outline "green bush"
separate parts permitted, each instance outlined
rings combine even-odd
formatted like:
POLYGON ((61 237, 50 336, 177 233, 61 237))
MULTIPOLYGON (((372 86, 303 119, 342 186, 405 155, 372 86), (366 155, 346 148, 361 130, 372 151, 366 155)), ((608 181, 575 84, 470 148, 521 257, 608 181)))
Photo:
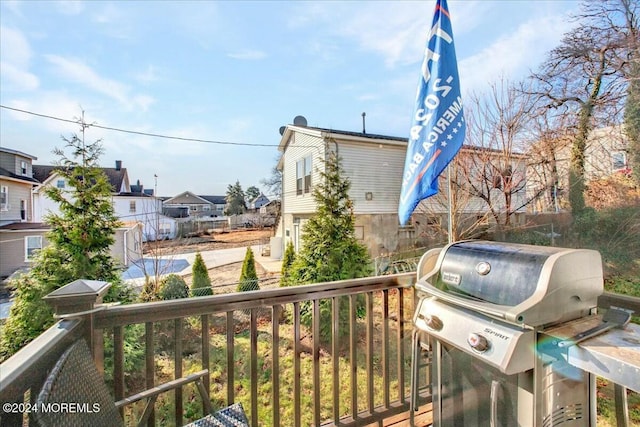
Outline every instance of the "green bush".
POLYGON ((176 274, 171 274, 162 280, 160 294, 161 300, 168 300, 186 298, 189 296, 189 289, 184 279, 176 274))
POLYGON ((291 267, 295 259, 295 249, 292 241, 289 241, 286 246, 283 258, 281 271, 280 286, 291 286, 291 267))
POLYGON ((198 251, 192 268, 192 280, 191 291, 193 296, 204 296, 213 294, 211 287, 211 280, 209 276, 208 270, 200 253, 198 251))
POLYGON ((258 278, 255 265, 255 258, 252 249, 249 247, 247 247, 245 258, 243 262, 241 274, 237 290, 239 292, 258 290, 260 289, 258 282, 258 278))

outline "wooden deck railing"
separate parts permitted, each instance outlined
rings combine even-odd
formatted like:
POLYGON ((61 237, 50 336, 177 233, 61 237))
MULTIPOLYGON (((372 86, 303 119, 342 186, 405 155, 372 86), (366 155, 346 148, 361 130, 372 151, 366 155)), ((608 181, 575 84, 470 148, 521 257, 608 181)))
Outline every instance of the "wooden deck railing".
MULTIPOLYGON (((163 377, 168 366, 174 371, 168 376, 176 378, 187 374, 189 370, 209 369, 211 374, 204 382, 216 407, 242 400, 252 425, 343 426, 379 424, 408 409, 410 396, 411 320, 414 308, 413 273, 401 274, 302 286, 121 306, 99 306, 60 321, 0 366, 0 402, 33 402, 48 372, 62 353, 72 342, 83 337, 92 343, 96 364, 103 370, 117 400, 169 378, 163 377), (134 327, 144 330, 137 345, 143 361, 136 366, 124 346, 132 344, 125 334, 134 327), (312 320, 309 327, 303 325, 309 311, 312 320), (328 332, 328 343, 317 338, 328 332), (329 316, 330 329, 326 329, 325 316, 329 316), (143 385, 131 380, 142 379, 143 385)), ((155 412, 155 421, 181 425, 187 419, 200 417, 193 411, 189 389, 183 389, 171 398, 171 414, 155 412)), ((600 301, 603 307, 616 306, 640 311, 640 299, 605 293, 600 301)), ((2 413, 1 425, 24 425, 29 419, 22 415, 2 413)))
MULTIPOLYGON (((135 381, 128 381, 138 373, 127 370, 126 333, 134 325, 145 330, 139 343, 144 355, 141 370, 145 389, 158 383, 158 359, 162 357, 164 369, 171 365, 175 378, 185 375, 187 369, 209 369, 212 374, 205 383, 215 404, 223 406, 239 400, 245 405, 252 425, 365 425, 382 421, 408 409, 410 390, 410 345, 414 297, 413 286, 415 273, 408 273, 311 285, 139 304, 103 307, 99 310, 86 310, 84 315, 75 320, 64 320, 41 336, 39 340, 53 340, 55 349, 45 351, 30 344, 9 360, 14 364, 26 359, 44 375, 60 354, 57 349, 82 336, 92 337, 96 363, 113 385, 114 398, 118 400, 137 391, 135 381), (60 336, 52 333, 70 322, 74 323, 74 330, 60 336), (303 327, 304 319, 311 318, 311 324, 303 327), (318 338, 322 335, 328 340, 324 343, 318 338)), ((29 390, 38 390, 42 380, 23 383, 27 366, 19 369, 10 366, 11 377, 3 377, 0 393, 3 399, 19 400, 29 390)), ((181 425, 188 392, 177 391, 173 404, 171 424, 181 425)), ((155 414, 159 422, 164 422, 166 414, 155 414)))

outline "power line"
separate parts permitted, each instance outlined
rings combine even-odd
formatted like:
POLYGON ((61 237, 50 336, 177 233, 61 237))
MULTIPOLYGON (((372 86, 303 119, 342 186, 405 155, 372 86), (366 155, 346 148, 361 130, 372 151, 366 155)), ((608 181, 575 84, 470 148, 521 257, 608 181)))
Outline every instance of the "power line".
MULTIPOLYGON (((130 130, 93 124, 89 124, 86 126, 107 130, 130 134, 166 139, 213 144, 241 146, 270 147, 278 147, 280 144, 268 144, 246 143, 192 138, 180 137, 160 134, 130 130)), ((48 119, 77 124, 81 121, 67 119, 34 112, 2 105, 0 105, 0 108, 31 115, 48 119)))

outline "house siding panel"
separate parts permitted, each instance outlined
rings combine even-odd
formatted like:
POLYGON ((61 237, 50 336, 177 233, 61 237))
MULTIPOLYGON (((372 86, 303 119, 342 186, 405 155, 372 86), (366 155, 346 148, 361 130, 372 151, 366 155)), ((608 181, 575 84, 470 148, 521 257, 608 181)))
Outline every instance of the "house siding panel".
POLYGON ((350 197, 354 204, 354 214, 378 214, 383 213, 392 214, 397 212, 404 159, 406 150, 405 146, 398 146, 370 143, 357 144, 347 143, 339 143, 338 148, 339 155, 342 159, 342 164, 345 174, 351 180, 350 197), (367 193, 371 193, 371 200, 367 200, 367 193))
POLYGON ((21 200, 24 200, 26 204, 26 216, 25 220, 30 221, 31 219, 31 185, 29 184, 23 185, 13 181, 4 180, 0 179, 0 185, 8 187, 8 211, 0 211, 0 225, 9 223, 22 221, 21 212, 21 200))
POLYGON ((312 163, 311 192, 320 179, 320 171, 323 167, 324 153, 324 143, 321 138, 301 133, 296 133, 286 151, 286 158, 283 167, 283 191, 286 196, 287 201, 284 205, 284 214, 299 213, 314 213, 316 204, 313 199, 312 192, 299 195, 296 194, 296 162, 310 155, 312 156, 312 163))
POLYGON ((0 246, 2 249, 2 256, 0 256, 0 277, 6 277, 21 268, 27 267, 31 264, 25 260, 25 236, 43 236, 43 247, 45 247, 48 243, 44 235, 46 231, 42 230, 25 230, 23 231, 4 231, 0 232, 0 246))

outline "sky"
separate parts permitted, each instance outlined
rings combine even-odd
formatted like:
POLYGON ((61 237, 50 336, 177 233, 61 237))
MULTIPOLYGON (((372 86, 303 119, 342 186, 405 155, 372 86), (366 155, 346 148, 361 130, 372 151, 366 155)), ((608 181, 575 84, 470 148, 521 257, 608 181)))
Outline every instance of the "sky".
MULTIPOLYGON (((84 135, 87 142, 102 140, 101 166, 112 167, 121 159, 132 184, 138 180, 147 188, 156 188, 159 196, 174 196, 186 190, 201 195, 225 195, 228 185, 239 181, 244 190, 253 185, 267 192, 261 180, 269 177, 278 160, 279 128, 302 114, 312 126, 348 131, 362 131, 362 112, 366 113, 366 133, 405 137, 409 132, 427 32, 431 24, 435 1, 179 1, 0 1, 0 116, 0 146, 37 156, 36 164, 52 165, 59 158, 51 152, 66 145, 62 138, 80 133, 76 121, 84 114, 85 122, 101 127, 89 127, 84 135), (182 138, 172 139, 141 134, 151 134, 182 138)), ((579 2, 564 0, 510 1, 450 0, 449 4, 463 95, 486 92, 490 84, 503 77, 514 82, 527 76, 573 25, 568 15, 578 12, 579 2)))

